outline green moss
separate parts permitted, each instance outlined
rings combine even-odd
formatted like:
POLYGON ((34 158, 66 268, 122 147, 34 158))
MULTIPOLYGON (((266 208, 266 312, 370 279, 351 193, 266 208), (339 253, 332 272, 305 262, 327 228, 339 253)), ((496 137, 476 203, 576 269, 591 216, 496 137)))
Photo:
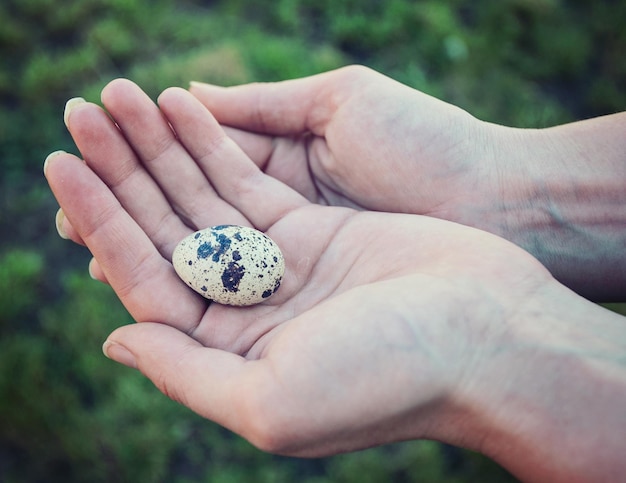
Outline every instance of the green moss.
POLYGON ((12 250, 3 254, 0 258, 0 329, 3 333, 13 331, 13 324, 19 323, 19 317, 29 310, 37 301, 38 287, 41 282, 41 278, 43 267, 42 255, 34 251, 12 250))

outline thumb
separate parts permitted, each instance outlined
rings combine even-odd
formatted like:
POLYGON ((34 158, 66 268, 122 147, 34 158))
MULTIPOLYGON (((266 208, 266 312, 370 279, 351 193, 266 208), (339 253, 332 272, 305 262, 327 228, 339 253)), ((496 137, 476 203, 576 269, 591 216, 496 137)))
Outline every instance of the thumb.
POLYGON ((159 390, 172 399, 188 407, 200 415, 241 434, 237 407, 241 405, 241 400, 245 395, 242 389, 250 386, 243 385, 258 361, 248 361, 241 356, 220 350, 204 347, 199 342, 173 327, 162 324, 146 322, 122 327, 114 331, 103 345, 103 351, 107 357, 130 367, 138 369, 156 385, 159 390))
POLYGON ((332 98, 333 72, 297 79, 278 82, 256 83, 227 87, 223 87, 191 81, 189 91, 205 105, 220 123, 248 131, 274 135, 293 135, 310 131, 319 136, 323 136, 327 125, 333 115, 335 106, 331 105, 332 98))

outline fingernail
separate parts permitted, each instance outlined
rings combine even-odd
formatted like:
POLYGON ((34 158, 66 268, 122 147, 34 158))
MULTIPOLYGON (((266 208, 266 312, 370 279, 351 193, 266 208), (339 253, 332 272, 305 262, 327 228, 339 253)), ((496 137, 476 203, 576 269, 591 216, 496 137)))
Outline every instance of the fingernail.
POLYGON ((64 113, 64 121, 65 125, 69 128, 69 117, 71 113, 72 109, 73 109, 78 105, 82 104, 86 102, 82 97, 76 97, 67 101, 65 106, 64 113))
POLYGON ((62 239, 69 239, 69 237, 65 231, 63 227, 63 223, 65 219, 65 217, 64 213, 62 209, 59 209, 56 214, 55 219, 55 223, 57 231, 59 235, 62 239))
POLYGON ((96 259, 92 258, 89 263, 88 268, 88 272, 90 276, 93 280, 98 281, 104 283, 108 283, 104 274, 96 259))
POLYGON ((102 349, 105 356, 119 363, 132 368, 137 368, 136 360, 132 353, 127 349, 118 343, 107 340, 103 345, 102 349))
POLYGON ((189 81, 189 88, 204 88, 202 89, 211 88, 216 88, 220 87, 213 84, 212 84, 204 82, 193 81, 189 81))
POLYGON ((94 274, 93 265, 95 262, 95 258, 92 258, 89 263, 88 268, 88 272, 90 277, 94 280, 98 280, 94 274))
POLYGON ((63 154, 66 152, 62 150, 58 150, 51 153, 47 156, 44 162, 43 169, 44 173, 44 177, 47 173, 48 163, 50 159, 58 155, 63 154))

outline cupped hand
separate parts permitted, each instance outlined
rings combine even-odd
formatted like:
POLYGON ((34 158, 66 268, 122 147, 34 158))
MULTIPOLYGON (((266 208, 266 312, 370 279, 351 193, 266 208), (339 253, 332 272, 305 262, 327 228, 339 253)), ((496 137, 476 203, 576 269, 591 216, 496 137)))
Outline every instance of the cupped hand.
POLYGON ((518 129, 481 121, 462 110, 363 67, 352 66, 310 77, 273 83, 258 83, 225 88, 193 82, 189 90, 212 112, 220 124, 230 126, 228 133, 266 173, 294 188, 311 202, 362 209, 427 215, 468 225, 504 237, 535 255, 561 282, 592 301, 623 301, 626 282, 622 253, 625 242, 623 209, 626 180, 624 158, 625 112, 545 129, 518 129))
POLYGON ((288 184, 313 202, 372 210, 430 215, 497 232, 502 223, 497 209, 502 203, 499 165, 503 160, 491 155, 496 148, 492 134, 493 126, 478 120, 463 110, 404 85, 365 67, 352 66, 310 77, 273 83, 257 83, 226 88, 194 82, 189 89, 214 115, 220 123, 237 129, 228 132, 257 164, 268 174, 288 184))
POLYGON ((533 292, 554 281, 541 265, 524 251, 493 235, 449 222, 414 215, 361 212, 345 207, 320 206, 274 177, 264 173, 222 129, 210 113, 192 95, 181 89, 169 89, 159 97, 159 108, 134 84, 121 79, 108 85, 101 96, 108 113, 89 103, 75 104, 66 121, 85 162, 65 152, 47 159, 46 177, 64 213, 63 229, 74 241, 85 244, 97 260, 95 274, 108 282, 139 325, 125 326, 112 333, 104 347, 110 357, 141 370, 164 393, 270 451, 302 456, 323 455, 409 438, 428 437, 472 447, 470 418, 462 419, 458 396, 480 368, 486 342, 506 331, 506 322, 533 292), (210 303, 190 290, 176 275, 169 260, 178 241, 196 229, 218 224, 243 224, 262 230, 277 242, 286 257, 286 272, 279 292, 257 307, 237 308, 210 303))

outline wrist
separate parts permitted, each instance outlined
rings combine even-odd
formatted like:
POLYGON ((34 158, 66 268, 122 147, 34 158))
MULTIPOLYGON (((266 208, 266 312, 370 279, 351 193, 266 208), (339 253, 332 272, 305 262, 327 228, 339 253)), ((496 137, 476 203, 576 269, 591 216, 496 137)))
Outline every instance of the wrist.
POLYGON ((501 174, 496 183, 497 191, 495 195, 499 224, 493 231, 523 247, 536 257, 563 283, 585 297, 598 301, 618 301, 626 298, 626 260, 623 256, 626 243, 626 142, 623 133, 626 128, 626 115, 615 115, 547 129, 519 129, 490 125, 493 149, 491 162, 496 166, 495 171, 501 174))
POLYGON ((583 299, 556 282, 550 282, 525 303, 523 308, 509 320, 499 337, 491 337, 478 354, 471 373, 456 399, 463 402, 470 416, 473 434, 468 437, 467 446, 485 453, 524 481, 615 481, 626 469, 626 463, 623 458, 626 421, 623 416, 623 409, 626 405, 626 370, 623 359, 626 348, 626 342, 623 336, 624 319, 583 299))

